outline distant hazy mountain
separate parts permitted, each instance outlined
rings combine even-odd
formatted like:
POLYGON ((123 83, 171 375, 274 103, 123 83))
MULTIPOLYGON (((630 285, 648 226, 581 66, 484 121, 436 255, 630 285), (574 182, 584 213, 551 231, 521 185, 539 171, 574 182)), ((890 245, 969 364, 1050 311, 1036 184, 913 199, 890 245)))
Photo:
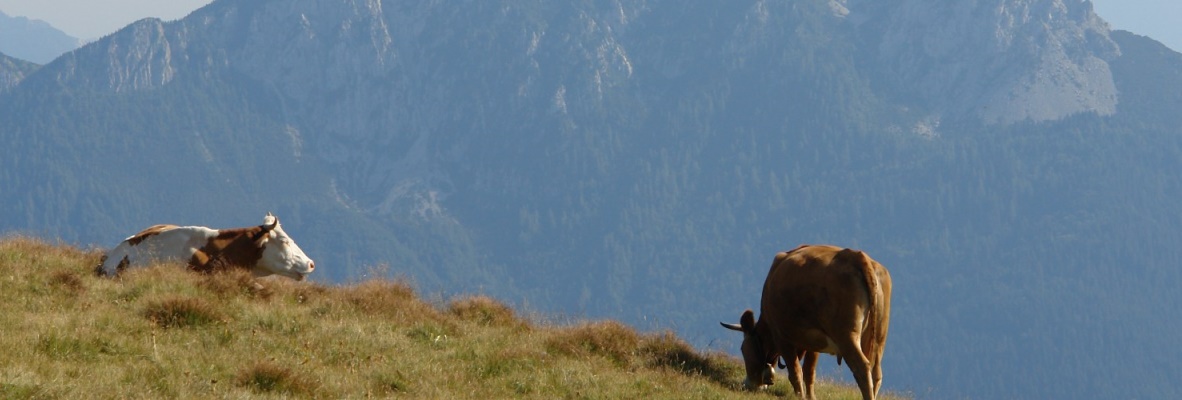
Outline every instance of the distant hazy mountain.
POLYGON ((1173 345, 1182 322, 1167 313, 1182 306, 1182 269, 1182 176, 1182 56, 1147 38, 1110 30, 1083 0, 1007 0, 989 7, 923 0, 886 3, 849 0, 763 1, 598 0, 589 2, 305 0, 219 0, 176 22, 140 21, 30 73, 0 99, 0 228, 106 247, 152 223, 248 226, 273 210, 318 266, 316 279, 341 281, 376 273, 405 276, 427 292, 491 294, 531 311, 621 319, 645 328, 673 328, 699 345, 736 352, 740 338, 716 325, 758 305, 760 287, 774 253, 804 243, 831 243, 863 249, 890 268, 896 287, 886 362, 886 388, 942 398, 1173 398, 1180 394, 1164 371, 1182 370, 1182 351, 1173 345))
POLYGON ((74 49, 82 44, 80 40, 70 36, 43 21, 30 19, 23 17, 12 17, 0 11, 0 51, 10 56, 40 64, 48 63, 62 54, 74 49))
POLYGON ((38 66, 36 64, 7 56, 0 52, 0 92, 14 86, 28 74, 35 70, 38 66))

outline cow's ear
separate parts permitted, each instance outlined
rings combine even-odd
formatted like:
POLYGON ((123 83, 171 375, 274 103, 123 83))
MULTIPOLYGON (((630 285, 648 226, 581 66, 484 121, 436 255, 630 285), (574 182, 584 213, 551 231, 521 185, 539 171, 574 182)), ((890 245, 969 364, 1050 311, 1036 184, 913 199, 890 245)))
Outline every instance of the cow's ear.
POLYGON ((270 237, 270 231, 261 231, 254 239, 254 243, 257 247, 261 248, 265 246, 268 241, 270 237))
POLYGON ((755 322, 754 315, 752 310, 748 309, 742 315, 740 319, 740 324, 744 332, 749 332, 753 331, 755 326, 755 322))
POLYGON ((260 231, 255 235, 253 239, 256 246, 261 248, 265 245, 271 236, 275 227, 277 226, 277 221, 276 221, 270 225, 266 225, 260 226, 260 231))

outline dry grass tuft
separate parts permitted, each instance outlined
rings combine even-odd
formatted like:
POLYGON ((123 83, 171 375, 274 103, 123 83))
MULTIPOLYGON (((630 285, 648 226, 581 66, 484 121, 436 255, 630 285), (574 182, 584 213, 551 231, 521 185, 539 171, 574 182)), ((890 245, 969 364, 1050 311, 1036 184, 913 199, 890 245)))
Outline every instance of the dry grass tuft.
POLYGON ((640 336, 635 330, 618 322, 611 320, 586 323, 573 327, 561 330, 546 341, 547 348, 554 352, 577 357, 600 356, 608 358, 618 363, 628 363, 637 352, 640 341, 640 336))
POLYGON ((60 244, 52 244, 36 238, 20 235, 7 235, 0 238, 0 251, 7 254, 13 252, 22 253, 32 255, 50 256, 55 257, 59 256, 78 257, 85 256, 93 252, 82 250, 72 246, 60 244))
POLYGON ((97 265, 102 254, 92 250, 83 250, 72 246, 51 244, 37 239, 18 235, 0 236, 0 271, 8 271, 15 272, 21 275, 34 273, 44 270, 65 270, 90 273, 92 266, 97 265))
POLYGON ((692 348, 689 344, 667 331, 662 333, 646 336, 643 340, 639 350, 647 365, 657 367, 666 367, 691 376, 702 376, 722 385, 727 385, 735 382, 733 378, 744 373, 739 366, 739 360, 723 353, 716 353, 702 354, 692 348))
POLYGON ((235 380, 238 386, 247 388, 253 391, 263 393, 281 393, 299 395, 311 395, 315 390, 315 386, 309 380, 305 379, 289 369, 267 361, 262 361, 239 371, 235 380))
POLYGON ((448 306, 448 312, 466 321, 474 322, 483 326, 516 326, 522 323, 513 310, 505 304, 486 296, 471 296, 452 300, 448 306))
POLYGON ((424 319, 439 320, 441 316, 438 310, 421 301, 407 282, 396 280, 376 279, 360 283, 345 290, 339 289, 334 291, 333 295, 347 302, 363 313, 391 318, 394 322, 409 323, 424 319))
POLYGON ((142 311, 142 315, 157 325, 163 328, 181 328, 205 325, 223 320, 220 313, 213 307, 203 300, 196 298, 175 298, 175 297, 149 303, 142 311))
POLYGON ((101 348, 101 344, 97 341, 90 341, 84 340, 68 335, 54 333, 50 333, 37 339, 35 348, 37 352, 52 359, 67 360, 91 360, 97 357, 101 348))
POLYGON ((251 272, 241 269, 235 268, 229 270, 206 274, 207 279, 201 281, 200 286, 220 297, 223 296, 238 296, 266 300, 270 299, 274 294, 274 290, 258 282, 251 272))
POLYGON ((320 285, 301 285, 298 287, 294 288, 291 292, 292 299, 298 304, 304 304, 311 303, 324 298, 329 293, 329 289, 320 285))
POLYGON ((77 272, 66 270, 60 270, 50 274, 49 283, 55 286, 65 289, 67 293, 76 296, 85 291, 85 286, 81 278, 77 272))
POLYGON ((387 396, 400 394, 404 394, 409 390, 410 386, 407 378, 400 373, 395 372, 393 373, 374 373, 369 377, 370 385, 370 390, 375 394, 382 396, 387 396))
POLYGON ((0 383, 0 398, 9 399, 49 399, 61 397, 38 385, 26 385, 10 383, 0 383))

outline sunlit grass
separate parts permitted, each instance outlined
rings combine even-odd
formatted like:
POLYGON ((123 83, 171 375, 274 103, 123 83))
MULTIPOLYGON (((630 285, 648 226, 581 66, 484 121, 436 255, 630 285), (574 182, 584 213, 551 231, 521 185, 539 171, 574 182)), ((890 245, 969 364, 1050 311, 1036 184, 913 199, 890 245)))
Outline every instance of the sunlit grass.
MULTIPOLYGON (((195 274, 174 265, 132 270, 114 279, 92 274, 102 254, 20 237, 0 238, 0 350, 0 398, 354 398, 377 397, 436 398, 770 398, 790 391, 786 382, 767 392, 751 393, 738 389, 743 373, 740 361, 726 354, 699 352, 669 332, 642 333, 615 321, 586 321, 569 324, 535 323, 499 301, 485 296, 462 296, 435 304, 422 300, 407 283, 395 280, 371 280, 347 286, 329 286, 280 278, 255 280, 245 273, 195 274)), ((859 398, 848 386, 824 385, 817 394, 827 399, 859 398)))

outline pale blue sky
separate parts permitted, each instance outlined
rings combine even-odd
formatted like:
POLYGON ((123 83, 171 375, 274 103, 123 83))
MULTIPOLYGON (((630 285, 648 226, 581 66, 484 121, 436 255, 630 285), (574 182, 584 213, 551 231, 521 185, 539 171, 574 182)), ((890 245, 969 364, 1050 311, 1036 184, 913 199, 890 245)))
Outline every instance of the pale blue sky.
POLYGON ((1174 50, 1182 52, 1182 0, 1093 0, 1095 12, 1115 29, 1119 29, 1150 37, 1165 44, 1174 50))
POLYGON ((87 40, 95 39, 114 32, 141 18, 155 17, 167 20, 180 19, 197 9, 213 1, 211 0, 0 0, 0 10, 11 16, 21 16, 45 21, 62 31, 72 36, 87 40))
MULTIPOLYGON (((0 11, 13 16, 21 16, 45 21, 70 35, 84 39, 94 39, 115 31, 141 18, 156 17, 167 20, 179 19, 212 0, 0 0, 0 11)), ((1182 51, 1182 0, 1093 0, 1096 12, 1116 29, 1121 29, 1148 36, 1166 44, 1175 50, 1182 51)))

